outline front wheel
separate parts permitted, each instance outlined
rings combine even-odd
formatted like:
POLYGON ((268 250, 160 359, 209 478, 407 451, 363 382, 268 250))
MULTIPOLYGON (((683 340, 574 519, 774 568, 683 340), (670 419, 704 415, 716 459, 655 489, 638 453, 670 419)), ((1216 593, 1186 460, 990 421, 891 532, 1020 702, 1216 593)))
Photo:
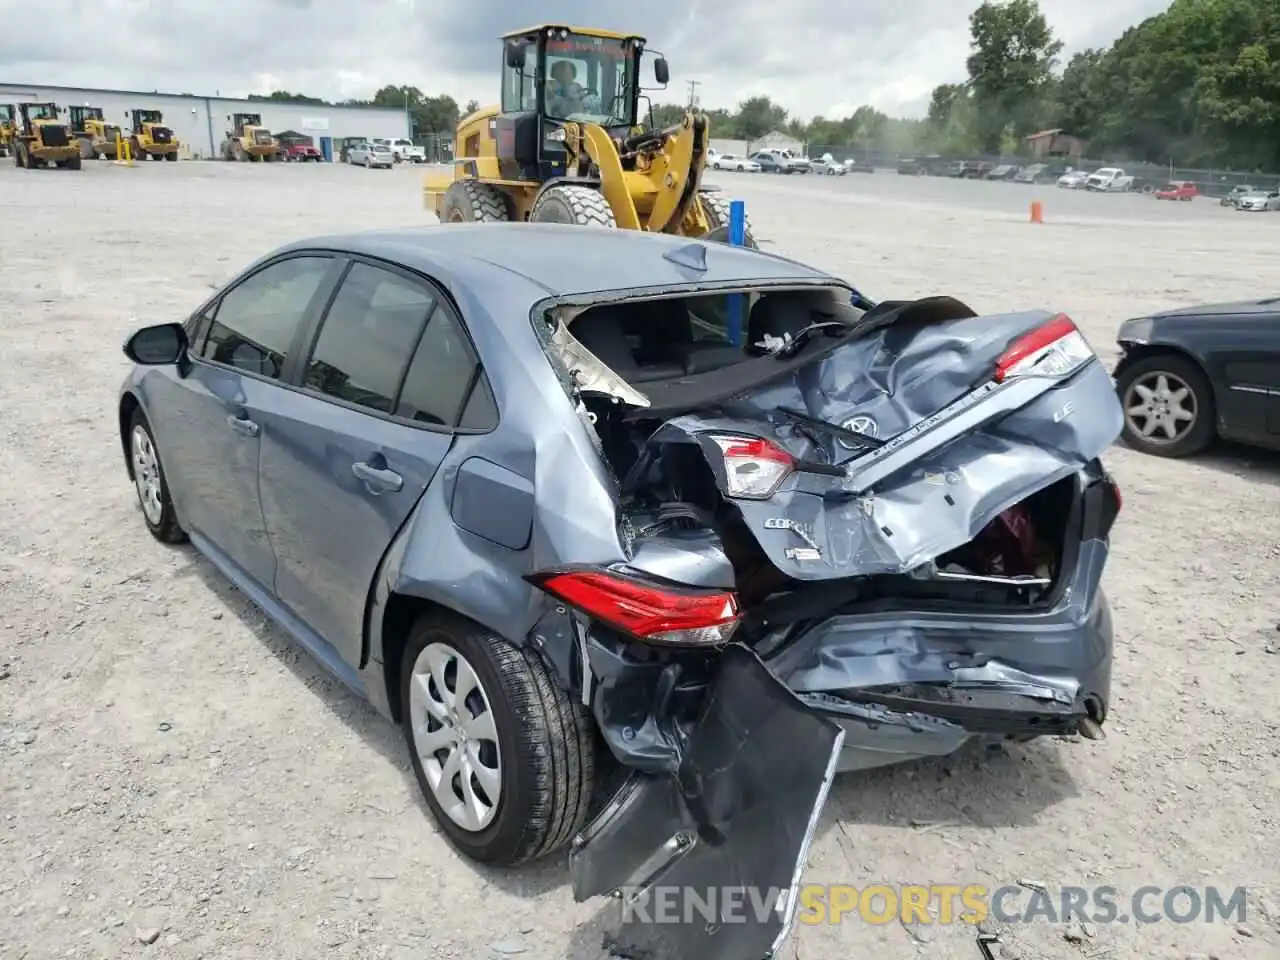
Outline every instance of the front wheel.
POLYGON ((530 222, 558 223, 607 228, 616 228, 616 221, 611 206, 600 192, 589 187, 569 184, 560 184, 544 190, 535 201, 529 216, 530 222))
POLYGON ((1127 445, 1144 453, 1170 458, 1191 456, 1204 450, 1216 436, 1214 399, 1211 384, 1201 369, 1190 359, 1177 354, 1158 354, 1136 360, 1120 370, 1116 386, 1123 410, 1124 423, 1122 435, 1127 445))
POLYGON ((595 778, 595 735, 588 710, 560 686, 537 651, 518 648, 476 624, 451 615, 431 615, 417 622, 408 640, 401 665, 400 700, 402 723, 416 779, 441 829, 460 852, 477 861, 510 866, 562 848, 586 822, 595 778))
POLYGON ((137 495, 148 531, 159 541, 171 544, 183 542, 188 538, 178 523, 161 458, 149 422, 141 409, 133 410, 129 425, 130 467, 137 495))

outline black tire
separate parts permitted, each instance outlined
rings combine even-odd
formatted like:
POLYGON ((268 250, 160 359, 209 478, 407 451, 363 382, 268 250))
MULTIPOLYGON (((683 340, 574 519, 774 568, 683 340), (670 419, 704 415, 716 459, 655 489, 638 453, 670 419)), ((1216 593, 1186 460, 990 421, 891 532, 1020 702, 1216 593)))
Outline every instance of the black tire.
POLYGON ((440 219, 442 223, 498 222, 507 222, 510 218, 506 196, 496 187, 479 181, 462 179, 457 180, 448 187, 444 197, 440 219))
MULTIPOLYGON (((468 620, 450 614, 433 614, 420 619, 409 635, 401 664, 400 691, 402 725, 415 775, 440 829, 460 852, 479 862, 508 866, 544 856, 566 845, 588 819, 596 770, 596 738, 589 712, 560 686, 539 654, 531 649, 521 650, 468 620), (416 747, 410 691, 419 654, 430 644, 445 644, 466 660, 478 678, 494 720, 500 763, 500 794, 490 823, 474 833, 458 824, 443 810, 430 786, 416 747)), ((421 709, 419 722, 428 715, 421 709)))
POLYGON ((530 212, 529 222, 561 223, 610 229, 616 228, 616 220, 610 204, 599 191, 589 187, 572 184, 557 184, 546 189, 539 195, 530 212))
POLYGON ((175 162, 178 160, 178 156, 176 152, 172 152, 165 155, 165 160, 169 162, 175 162))
POLYGON ((167 483, 167 478, 158 446, 148 420, 140 408, 136 408, 131 415, 129 426, 130 471, 148 531, 159 541, 168 544, 177 544, 187 541, 187 536, 178 523, 167 483), (158 489, 159 515, 153 519, 143 502, 143 491, 136 475, 140 465, 134 436, 140 431, 144 434, 153 454, 158 489))
MULTIPOLYGON (((727 243, 731 200, 717 193, 699 193, 699 201, 709 225, 709 231, 705 238, 727 243), (720 237, 719 233, 723 233, 723 241, 720 237), (718 236, 712 237, 713 232, 718 236)), ((744 213, 745 246, 758 248, 754 235, 753 225, 749 213, 744 213)))
POLYGON ((1116 387, 1124 415, 1123 440, 1133 449, 1156 456, 1174 458, 1191 456, 1205 450, 1216 437, 1216 406, 1211 384, 1201 368, 1187 357, 1172 353, 1161 353, 1139 358, 1122 366, 1118 373, 1116 387), (1136 387, 1156 380, 1161 374, 1169 381, 1177 380, 1188 389, 1194 406, 1194 419, 1185 431, 1176 431, 1176 437, 1153 440, 1150 436, 1144 436, 1137 420, 1141 415, 1129 413, 1141 400, 1136 387))
POLYGON ((65 165, 67 169, 76 170, 80 170, 82 167, 82 160, 80 156, 76 156, 67 160, 65 165))

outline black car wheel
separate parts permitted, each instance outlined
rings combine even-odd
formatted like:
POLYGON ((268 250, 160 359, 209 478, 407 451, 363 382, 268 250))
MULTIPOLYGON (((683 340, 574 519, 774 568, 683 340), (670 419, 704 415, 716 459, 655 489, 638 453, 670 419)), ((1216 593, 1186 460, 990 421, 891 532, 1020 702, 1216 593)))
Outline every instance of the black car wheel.
POLYGON ((129 425, 130 470, 146 525, 150 533, 159 541, 172 544, 183 542, 188 538, 178 523, 159 452, 149 423, 141 409, 137 408, 132 413, 129 425))
POLYGON ((442 831, 461 852, 480 862, 511 865, 545 855, 565 845, 587 821, 595 774, 595 733, 588 710, 559 684, 540 655, 532 649, 519 649, 472 622, 445 613, 421 618, 406 643, 401 668, 400 698, 402 723, 417 781, 442 831))
POLYGON ((1158 354, 1137 360, 1121 369, 1117 378, 1117 390, 1123 409, 1124 419, 1123 436, 1126 444, 1137 450, 1158 456, 1174 458, 1193 455, 1205 449, 1216 437, 1214 400, 1211 385, 1202 370, 1191 359, 1175 354, 1158 354))

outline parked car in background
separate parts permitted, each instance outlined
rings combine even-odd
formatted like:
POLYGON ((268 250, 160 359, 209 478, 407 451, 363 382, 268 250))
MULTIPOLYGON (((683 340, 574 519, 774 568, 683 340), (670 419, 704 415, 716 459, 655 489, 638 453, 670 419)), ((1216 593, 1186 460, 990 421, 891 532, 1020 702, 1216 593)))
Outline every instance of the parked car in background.
POLYGON ((761 165, 753 160, 733 154, 719 154, 710 161, 713 168, 719 170, 730 170, 742 172, 751 172, 755 173, 761 171, 761 165))
POLYGON ((1011 178, 1013 182, 1027 184, 1041 184, 1050 182, 1051 178, 1050 168, 1048 164, 1040 163, 1035 163, 1023 167, 1014 174, 1011 178))
POLYGON ((280 149, 283 160, 291 162, 319 162, 323 160, 323 155, 311 142, 295 141, 281 142, 280 149))
POLYGON ((1058 187, 1066 189, 1082 189, 1089 175, 1086 171, 1080 170, 1074 170, 1065 173, 1057 179, 1056 184, 1058 187))
POLYGON ((926 171, 923 162, 919 159, 912 157, 900 158, 896 166, 896 172, 900 175, 908 175, 917 176, 924 175, 926 171))
MULTIPOLYGON (((770 905, 710 929, 704 916, 653 924, 644 911, 610 929, 611 953, 630 958, 780 958, 832 776, 998 742, 1102 737, 1108 720, 1115 641, 1103 579, 1121 495, 1103 462, 1124 420, 1108 372, 1069 317, 1039 308, 984 316, 946 296, 872 303, 836 275, 763 251, 663 234, 556 224, 484 223, 299 239, 252 264, 180 321, 141 328, 124 345, 131 364, 109 419, 146 531, 162 544, 189 541, 252 605, 400 731, 420 793, 443 834, 461 855, 499 867, 567 851, 574 899, 601 897, 655 871, 678 888, 769 890, 770 905), (891 353, 894 372, 869 391, 865 374, 891 353), (730 303, 749 302, 739 334, 730 303)), ((306 751, 313 732, 279 724, 269 732, 273 751, 306 751)), ((195 701, 207 724, 220 723, 226 705, 195 701)), ((298 805, 298 831, 326 831, 298 805)))
POLYGON ((1020 166, 1009 164, 1000 164, 987 171, 985 178, 989 180, 1010 180, 1020 172, 1020 166))
POLYGON ((1125 420, 1123 439, 1135 449, 1162 457, 1184 457, 1203 451, 1216 437, 1261 447, 1280 449, 1280 296, 1263 299, 1179 308, 1125 321, 1116 333, 1122 356, 1113 373, 1125 420))
POLYGON ((1134 185, 1134 177, 1127 175, 1122 168, 1104 167, 1088 175, 1085 181, 1085 189, 1096 192, 1122 192, 1130 190, 1134 185))
POLYGON ((352 147, 368 142, 366 137, 347 137, 339 139, 336 143, 338 151, 338 161, 344 163, 350 162, 349 152, 352 147))
POLYGON ((835 176, 844 176, 848 172, 844 164, 835 160, 831 154, 826 154, 821 158, 814 160, 810 160, 810 171, 816 174, 835 176))
POLYGON ((965 161, 959 160, 955 160, 947 163, 944 169, 944 175, 953 178, 962 178, 965 173, 965 161))
POLYGON ((874 174, 876 170, 875 166, 868 161, 861 161, 854 158, 849 158, 844 161, 844 165, 847 171, 853 173, 859 173, 874 174))
POLYGON ((1161 200, 1191 201, 1200 194, 1195 183, 1190 181, 1172 181, 1154 192, 1154 198, 1161 200))
POLYGON ((1251 212, 1264 212, 1280 210, 1280 191, 1273 190, 1269 191, 1257 190, 1240 196, 1235 203, 1236 211, 1251 212))
POLYGON ((808 172, 807 164, 802 171, 790 158, 782 156, 779 152, 767 150, 757 152, 748 157, 764 172, 790 175, 799 172, 808 172))
POLYGON ((796 172, 803 173, 808 173, 811 169, 811 161, 806 157, 789 149, 785 148, 780 150, 776 151, 779 157, 786 160, 792 164, 796 172))
POLYGON ((395 164, 394 156, 388 144, 375 141, 365 141, 351 145, 348 149, 348 162, 355 165, 360 165, 370 168, 382 168, 391 169, 395 164))
POLYGON ((1220 200, 1220 206, 1226 207, 1235 205, 1236 201, 1242 196, 1252 193, 1259 189, 1249 184, 1237 184, 1224 196, 1220 200))
POLYGON ((414 144, 406 138, 396 138, 389 141, 389 145, 393 154, 394 159, 399 162, 426 163, 426 152, 425 147, 414 144))

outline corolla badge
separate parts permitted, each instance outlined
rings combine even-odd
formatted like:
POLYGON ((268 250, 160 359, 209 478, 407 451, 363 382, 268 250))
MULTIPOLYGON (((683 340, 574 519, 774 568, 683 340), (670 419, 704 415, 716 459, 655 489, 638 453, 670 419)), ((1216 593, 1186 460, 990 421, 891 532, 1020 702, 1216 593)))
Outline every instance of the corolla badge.
MULTIPOLYGON (((857 415, 840 425, 844 429, 865 436, 873 438, 878 437, 878 426, 875 420, 869 416, 863 415, 857 415)), ((841 439, 839 444, 847 449, 855 449, 855 444, 841 439)))

